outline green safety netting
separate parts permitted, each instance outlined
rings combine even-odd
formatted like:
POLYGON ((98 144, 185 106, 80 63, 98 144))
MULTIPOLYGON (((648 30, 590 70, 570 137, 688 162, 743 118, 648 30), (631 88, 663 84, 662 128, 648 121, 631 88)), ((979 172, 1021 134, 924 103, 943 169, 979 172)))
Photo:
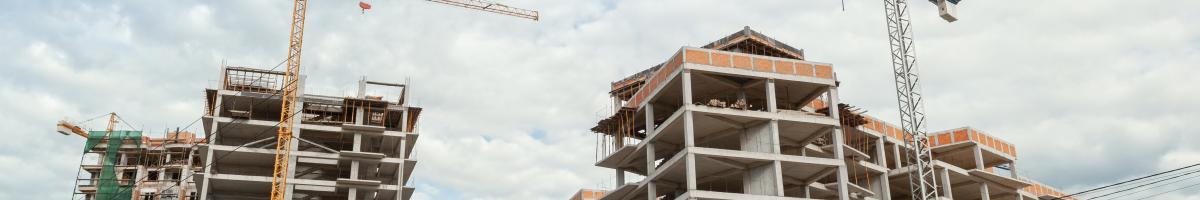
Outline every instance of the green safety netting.
POLYGON ((116 162, 119 157, 119 152, 122 144, 130 144, 139 147, 141 146, 142 131, 113 131, 109 133, 105 131, 90 131, 88 134, 88 139, 85 144, 84 153, 88 152, 101 142, 107 140, 107 144, 102 161, 102 165, 101 174, 98 181, 97 190, 95 199, 132 199, 133 191, 134 181, 128 181, 126 185, 121 185, 118 180, 115 166, 116 162))

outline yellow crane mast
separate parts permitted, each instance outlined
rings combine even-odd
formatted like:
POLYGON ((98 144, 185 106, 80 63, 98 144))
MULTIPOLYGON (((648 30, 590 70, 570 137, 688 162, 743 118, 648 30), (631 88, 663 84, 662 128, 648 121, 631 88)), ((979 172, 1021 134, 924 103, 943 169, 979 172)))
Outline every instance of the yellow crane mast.
MULTIPOLYGON (((292 16, 292 24, 290 34, 288 56, 286 60, 287 68, 284 74, 284 87, 282 88, 280 122, 278 127, 271 193, 271 200, 281 200, 285 199, 288 166, 290 157, 292 133, 295 123, 292 116, 296 109, 297 88, 295 84, 298 80, 301 64, 301 55, 303 43, 305 17, 307 9, 307 0, 294 0, 294 4, 292 16)), ((537 11, 516 8, 497 3, 479 0, 427 0, 433 2, 506 15, 534 20, 538 20, 539 16, 537 11)), ((369 4, 360 1, 360 5, 364 10, 370 8, 369 4)))

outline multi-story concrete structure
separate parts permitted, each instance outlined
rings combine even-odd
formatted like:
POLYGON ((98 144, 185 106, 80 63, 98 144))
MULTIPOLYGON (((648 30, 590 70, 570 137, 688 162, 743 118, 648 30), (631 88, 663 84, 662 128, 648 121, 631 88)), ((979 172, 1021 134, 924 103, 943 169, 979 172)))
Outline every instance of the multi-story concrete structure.
MULTIPOLYGON (((292 149, 286 192, 287 199, 408 199, 414 189, 406 184, 416 163, 410 156, 418 135, 414 130, 421 108, 408 105, 408 84, 367 81, 365 77, 359 82, 357 94, 349 97, 330 96, 306 93, 298 98, 298 113, 292 113, 298 123, 293 131, 292 149), (367 94, 368 88, 396 91, 395 95, 367 94)), ((280 103, 277 91, 283 87, 283 72, 237 67, 224 67, 221 72, 222 82, 220 87, 206 90, 206 114, 203 118, 204 130, 212 135, 199 151, 206 167, 201 173, 197 173, 197 188, 202 199, 268 199, 271 187, 276 130, 280 117, 280 103)), ((305 79, 302 75, 298 84, 299 91, 305 91, 305 79)))
MULTIPOLYGON (((746 28, 701 48, 683 47, 664 63, 612 84, 615 113, 609 118, 600 121, 593 131, 604 135, 596 166, 614 169, 617 183, 603 199, 910 199, 907 155, 906 134, 897 127, 854 111, 850 106, 839 104, 837 79, 831 64, 806 60, 802 51, 746 28), (626 174, 635 174, 643 178, 639 181, 628 181, 626 174)), ((1017 177, 1015 146, 968 127, 933 133, 931 139, 941 196, 950 199, 1033 199, 1056 194, 1055 189, 1017 177)))
POLYGON ((185 199, 196 199, 196 189, 194 179, 186 175, 202 170, 197 152, 197 145, 205 142, 190 132, 168 132, 166 137, 158 138, 143 136, 141 131, 116 130, 110 133, 106 131, 91 131, 85 144, 85 153, 81 159, 89 162, 81 161, 80 171, 77 175, 76 186, 72 199, 92 200, 96 199, 131 200, 151 199, 156 200, 185 199))

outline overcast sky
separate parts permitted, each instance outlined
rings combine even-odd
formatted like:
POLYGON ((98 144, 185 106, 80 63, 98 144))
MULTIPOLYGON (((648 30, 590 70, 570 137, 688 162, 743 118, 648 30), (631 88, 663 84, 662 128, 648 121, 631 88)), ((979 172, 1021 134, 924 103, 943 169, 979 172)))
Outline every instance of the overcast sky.
MULTIPOLYGON (((675 0, 663 1, 504 0, 505 4, 539 10, 543 19, 537 22, 415 0, 371 2, 375 8, 362 15, 354 1, 318 0, 310 3, 303 60, 309 93, 340 95, 352 93, 358 78, 397 82, 412 77, 415 103, 425 108, 415 153, 418 163, 413 181, 417 199, 564 199, 580 188, 603 188, 612 186, 612 171, 594 166, 595 135, 587 131, 608 107, 608 83, 665 60, 682 46, 700 46, 748 26, 805 51, 809 60, 832 63, 842 83, 842 101, 868 109, 872 115, 895 122, 897 117, 881 1, 820 0, 720 1, 675 0)), ((965 1, 959 5, 960 21, 948 24, 938 18, 934 5, 914 0, 912 9, 931 131, 971 125, 1015 144, 1019 152, 1018 166, 1024 175, 1071 192, 1200 162, 1200 82, 1200 1, 1140 1, 1118 0, 1064 1, 1015 0, 965 1)), ((0 199, 66 199, 70 194, 84 138, 55 134, 53 124, 60 119, 80 120, 115 111, 138 128, 159 136, 165 128, 182 127, 202 116, 203 88, 215 86, 222 60, 232 65, 271 68, 285 58, 291 3, 287 1, 30 1, 0 0, 0 137, 0 199)), ((1200 199, 1200 187, 1166 194, 1159 199, 1200 199)), ((1192 179, 1162 189, 1195 183, 1192 179)))

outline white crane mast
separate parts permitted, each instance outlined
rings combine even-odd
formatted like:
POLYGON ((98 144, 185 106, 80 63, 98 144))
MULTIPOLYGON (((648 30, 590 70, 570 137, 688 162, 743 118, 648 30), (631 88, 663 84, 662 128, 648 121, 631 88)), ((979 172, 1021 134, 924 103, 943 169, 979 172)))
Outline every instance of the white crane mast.
MULTIPOLYGON (((912 200, 928 200, 937 198, 937 185, 932 156, 928 141, 926 122, 918 68, 916 60, 914 42, 907 0, 884 0, 885 14, 888 31, 891 59, 893 67, 902 128, 905 132, 903 139, 909 147, 910 151, 907 157, 908 162, 913 169, 908 170, 912 200)), ((936 0, 933 2, 939 6, 939 15, 949 23, 958 20, 954 15, 954 6, 959 0, 936 0)))

